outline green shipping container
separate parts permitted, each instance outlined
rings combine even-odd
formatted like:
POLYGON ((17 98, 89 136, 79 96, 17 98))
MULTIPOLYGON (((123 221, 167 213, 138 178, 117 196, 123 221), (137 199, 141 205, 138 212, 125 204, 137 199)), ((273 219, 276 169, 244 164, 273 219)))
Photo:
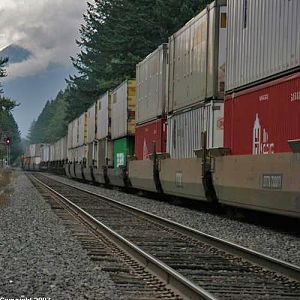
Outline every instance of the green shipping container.
POLYGON ((120 166, 126 166, 127 164, 127 156, 131 156, 134 155, 134 137, 132 136, 127 136, 127 137, 115 140, 114 141, 114 168, 118 168, 120 166))

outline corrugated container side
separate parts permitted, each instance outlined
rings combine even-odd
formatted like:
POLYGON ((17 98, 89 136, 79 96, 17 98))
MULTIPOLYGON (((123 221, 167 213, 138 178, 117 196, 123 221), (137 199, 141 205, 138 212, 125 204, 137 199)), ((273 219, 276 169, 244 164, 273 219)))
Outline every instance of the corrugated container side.
POLYGON ((103 166, 113 166, 114 162, 114 142, 108 139, 102 139, 97 142, 98 146, 97 150, 98 168, 100 168, 103 166))
POLYGON ((67 158, 67 136, 66 136, 60 139, 62 140, 60 140, 61 146, 61 155, 60 159, 62 160, 66 160, 67 158))
POLYGON ((156 152, 166 152, 167 133, 167 129, 166 118, 162 118, 155 120, 136 127, 135 142, 135 154, 138 160, 142 160, 149 159, 154 150, 154 142, 155 144, 156 152))
POLYGON ((292 152, 288 144, 288 140, 300 139, 300 72, 293 75, 288 76, 236 93, 227 96, 225 102, 225 127, 224 142, 226 147, 231 149, 232 154, 261 154, 287 152, 292 152))
POLYGON ((114 140, 114 167, 117 168, 120 166, 126 166, 127 162, 128 156, 133 156, 134 152, 134 137, 130 136, 125 137, 120 139, 114 140))
POLYGON ((72 135, 72 147, 70 148, 74 148, 78 146, 79 145, 78 140, 78 131, 79 125, 78 127, 79 120, 78 118, 74 120, 73 119, 72 135))
POLYGON ((167 60, 168 44, 162 44, 161 46, 149 55, 141 62, 136 66, 137 88, 137 103, 136 114, 137 112, 136 121, 138 123, 143 123, 161 116, 165 114, 167 85, 167 60))
POLYGON ((41 161, 44 162, 48 162, 50 159, 50 145, 44 145, 43 150, 42 148, 42 152, 41 161))
POLYGON ((84 112, 78 119, 78 142, 77 146, 81 146, 85 144, 86 144, 87 140, 88 127, 88 123, 87 112, 84 112))
POLYGON ((74 121, 73 121, 69 123, 68 126, 67 145, 68 149, 74 148, 73 147, 73 129, 74 121))
POLYGON ((224 97, 225 60, 226 54, 226 46, 227 14, 226 1, 215 1, 207 6, 208 7, 191 20, 175 34, 169 38, 169 77, 168 112, 179 110, 197 103, 211 98, 220 99, 224 97))
POLYGON ((281 76, 282 73, 300 67, 300 23, 299 19, 300 11, 300 2, 296 0, 283 1, 279 0, 267 0, 263 1, 259 0, 244 1, 228 0, 228 36, 227 41, 228 45, 227 58, 226 91, 231 91, 234 89, 243 88, 249 85, 263 80, 273 76, 281 76))
POLYGON ((112 92, 112 114, 111 121, 112 119, 111 128, 111 133, 112 139, 117 139, 129 135, 134 135, 135 131, 135 118, 136 96, 136 80, 128 80, 124 82, 112 92))
POLYGON ((109 91, 102 96, 100 98, 97 102, 98 109, 97 118, 97 134, 96 138, 99 140, 110 136, 111 132, 111 107, 112 103, 111 102, 111 95, 109 91))
POLYGON ((50 160, 51 162, 55 161, 55 149, 54 144, 51 144, 50 147, 50 160))
POLYGON ((96 122, 96 115, 97 103, 95 103, 88 109, 87 114, 87 120, 88 124, 87 133, 87 137, 86 142, 89 143, 93 142, 96 138, 96 133, 97 129, 96 122))
POLYGON ((194 150, 201 149, 201 133, 205 131, 207 132, 207 148, 214 148, 223 147, 223 141, 224 105, 222 101, 211 101, 211 102, 194 109, 174 115, 168 117, 167 140, 167 152, 170 153, 171 158, 181 159, 182 158, 190 158, 195 157, 194 150))

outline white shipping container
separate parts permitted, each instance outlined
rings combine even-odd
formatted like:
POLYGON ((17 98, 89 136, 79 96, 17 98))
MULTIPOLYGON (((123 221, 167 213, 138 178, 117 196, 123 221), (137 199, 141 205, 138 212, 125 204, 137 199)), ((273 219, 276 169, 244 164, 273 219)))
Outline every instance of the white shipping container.
POLYGON ((66 160, 67 158, 67 136, 64 137, 60 139, 61 145, 61 155, 60 159, 62 160, 66 160))
POLYGON ((41 157, 42 155, 42 149, 44 145, 45 144, 30 144, 29 149, 29 156, 32 157, 38 156, 41 157))
POLYGON ((50 161, 52 161, 50 162, 55 161, 55 148, 54 144, 51 144, 50 147, 50 161))
POLYGON ((34 157, 35 156, 36 144, 30 144, 29 149, 29 155, 30 157, 34 157))
POLYGON ((74 121, 73 121, 69 123, 68 126, 67 144, 67 148, 69 149, 73 148, 73 129, 74 121))
POLYGON ((107 137, 110 136, 111 120, 111 96, 109 92, 108 92, 101 96, 100 98, 97 102, 97 106, 98 110, 97 115, 97 133, 96 138, 99 140, 107 137))
POLYGON ((275 77, 294 69, 300 67, 300 23, 299 19, 300 11, 300 0, 228 0, 228 36, 227 41, 228 45, 227 58, 226 85, 226 91, 231 91, 235 89, 248 86, 271 77, 275 77))
POLYGON ((43 147, 42 152, 41 160, 42 162, 46 162, 50 161, 50 145, 45 144, 43 147))
POLYGON ((136 95, 136 80, 126 80, 115 89, 112 93, 112 101, 111 124, 111 135, 112 139, 117 139, 129 135, 133 135, 135 132, 135 117, 136 95))
POLYGON ((225 0, 217 0, 212 3, 204 10, 191 20, 182 28, 169 38, 169 67, 168 112, 179 110, 205 100, 213 98, 216 99, 222 99, 224 95, 225 67, 226 51, 226 43, 227 9, 225 0))
POLYGON ((96 138, 96 129, 97 131, 96 120, 97 116, 96 113, 97 103, 95 103, 88 109, 87 114, 87 118, 88 126, 87 137, 86 142, 89 143, 93 142, 96 138))
POLYGON ((214 148, 223 147, 224 103, 220 101, 212 101, 197 108, 179 113, 168 117, 167 152, 170 153, 171 158, 179 159, 184 158, 190 158, 195 157, 194 150, 201 149, 201 133, 205 131, 207 132, 207 148, 214 148))
POLYGON ((87 141, 87 126, 88 128, 87 119, 87 114, 85 111, 78 119, 78 142, 77 146, 81 146, 85 144, 87 141))
POLYGON ((79 129, 78 122, 79 122, 78 118, 74 120, 73 119, 72 135, 72 147, 70 148, 74 148, 78 146, 78 127, 79 129))
POLYGON ((58 141, 54 143, 54 159, 55 161, 59 161, 61 156, 61 144, 59 139, 58 141))
POLYGON ((83 145, 83 146, 78 147, 75 149, 74 150, 74 158, 76 162, 83 162, 84 159, 87 159, 88 153, 88 149, 87 145, 83 145))
POLYGON ((158 117, 165 113, 167 86, 167 58, 168 44, 162 44, 161 46, 149 55, 141 62, 136 66, 137 94, 136 122, 140 124, 158 117))

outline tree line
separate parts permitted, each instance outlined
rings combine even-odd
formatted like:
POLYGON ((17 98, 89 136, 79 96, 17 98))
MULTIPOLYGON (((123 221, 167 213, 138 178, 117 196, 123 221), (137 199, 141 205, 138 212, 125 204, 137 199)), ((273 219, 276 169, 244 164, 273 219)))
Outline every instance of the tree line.
MULTIPOLYGON (((11 161, 15 161, 21 153, 21 146, 20 142, 21 142, 19 129, 17 124, 12 114, 12 110, 17 106, 16 102, 4 96, 2 86, 0 81, 0 160, 5 159, 6 157, 6 147, 5 143, 8 136, 10 139, 11 161)), ((8 61, 8 58, 0 58, 0 79, 6 76, 5 67, 8 61)))
POLYGON ((136 64, 157 48, 161 44, 168 41, 168 37, 175 32, 200 11, 211 1, 201 0, 95 0, 93 4, 89 3, 80 30, 80 39, 76 41, 79 51, 75 57, 71 57, 72 62, 78 74, 67 78, 67 87, 64 91, 60 91, 55 99, 47 102, 37 120, 32 123, 29 136, 31 143, 46 142, 51 143, 66 134, 67 124, 93 104, 100 95, 113 88, 126 79, 135 78, 135 72, 136 64))

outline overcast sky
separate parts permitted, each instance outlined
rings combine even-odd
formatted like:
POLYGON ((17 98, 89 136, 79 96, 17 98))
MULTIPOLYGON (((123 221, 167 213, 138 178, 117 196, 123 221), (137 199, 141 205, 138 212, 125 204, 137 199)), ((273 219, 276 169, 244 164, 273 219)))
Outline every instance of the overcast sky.
MULTIPOLYGON (((19 80, 26 77, 38 74, 46 70, 49 64, 59 64, 69 69, 71 64, 69 56, 73 56, 79 51, 74 40, 79 37, 79 28, 83 21, 83 14, 87 9, 86 0, 0 0, 0 50, 13 43, 25 48, 29 50, 32 54, 31 58, 24 62, 12 64, 8 67, 8 77, 4 80, 12 83, 15 78, 19 80)), ((27 132, 29 125, 33 118, 37 117, 47 99, 43 99, 39 95, 40 99, 40 103, 24 103, 24 99, 20 98, 15 100, 21 103, 21 107, 16 109, 15 113, 17 121, 24 136, 27 132), (25 106, 32 105, 36 107, 34 115, 26 115, 26 120, 21 108, 25 106)), ((27 92, 23 90, 18 93, 20 94, 27 92)), ((56 95, 58 91, 56 90, 52 95, 56 95)), ((45 97, 49 97, 49 90, 48 93, 45 97)))
POLYGON ((47 68, 49 63, 70 64, 69 56, 76 54, 77 49, 74 41, 78 36, 78 31, 79 27, 82 22, 82 15, 86 9, 86 0, 0 0, 0 49, 12 43, 22 46, 30 51, 33 55, 31 59, 25 62, 11 65, 8 71, 9 73, 8 81, 18 76, 23 76, 32 75, 41 70, 47 68))

